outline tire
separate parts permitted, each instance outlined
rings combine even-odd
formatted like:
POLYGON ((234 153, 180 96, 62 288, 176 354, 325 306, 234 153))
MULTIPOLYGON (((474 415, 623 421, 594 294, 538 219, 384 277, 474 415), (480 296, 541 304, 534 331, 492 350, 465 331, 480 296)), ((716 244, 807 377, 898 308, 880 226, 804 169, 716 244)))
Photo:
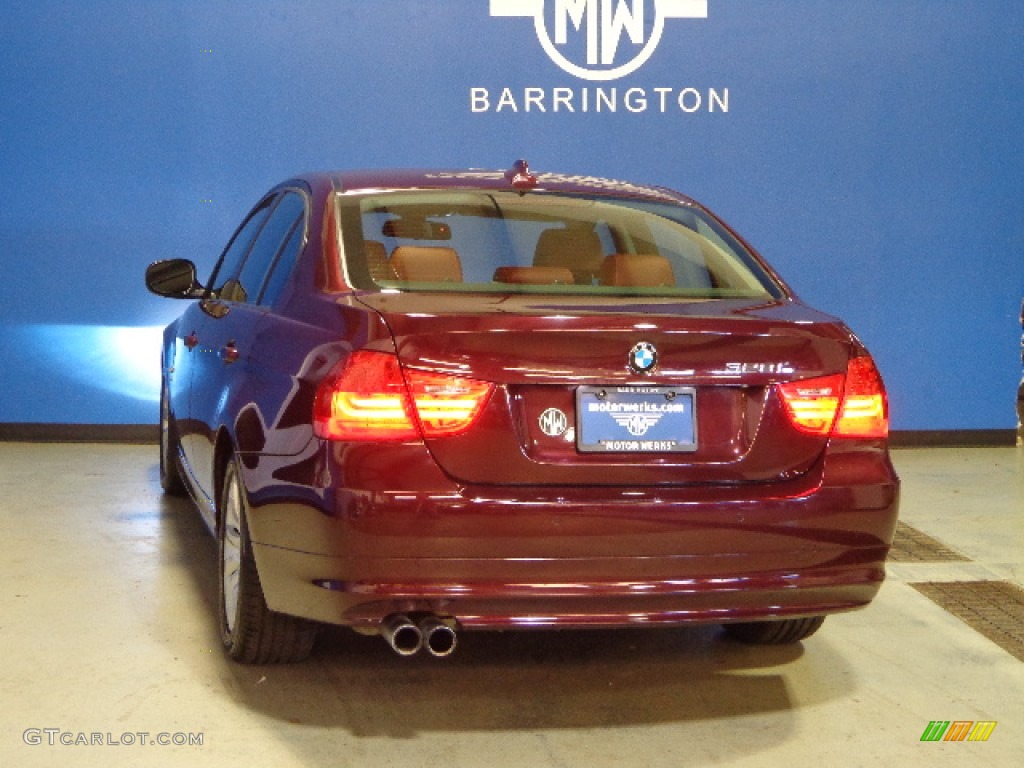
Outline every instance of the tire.
POLYGON ((239 662, 257 664, 298 662, 308 657, 314 645, 318 627, 315 623, 273 612, 267 607, 253 555, 247 520, 248 511, 247 498, 236 461, 231 460, 226 467, 219 509, 217 530, 219 570, 219 613, 222 642, 229 656, 239 662))
POLYGON ((758 622, 727 624, 723 626, 727 634, 734 639, 747 644, 768 645, 780 645, 796 643, 814 634, 822 626, 825 616, 758 622))
POLYGON ((165 494, 173 496, 186 496, 186 489, 182 477, 178 452, 179 450, 176 430, 171 418, 166 382, 161 386, 160 411, 160 444, 159 477, 161 486, 165 494))

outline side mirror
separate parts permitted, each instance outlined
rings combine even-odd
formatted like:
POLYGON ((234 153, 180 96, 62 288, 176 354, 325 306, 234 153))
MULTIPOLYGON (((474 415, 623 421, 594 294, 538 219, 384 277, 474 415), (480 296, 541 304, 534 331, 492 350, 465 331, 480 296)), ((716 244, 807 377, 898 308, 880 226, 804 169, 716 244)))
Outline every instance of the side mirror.
POLYGON ((191 261, 184 259, 172 259, 160 261, 150 264, 146 271, 146 284, 148 289, 159 296, 171 298, 203 298, 205 289, 197 282, 195 265, 191 261))

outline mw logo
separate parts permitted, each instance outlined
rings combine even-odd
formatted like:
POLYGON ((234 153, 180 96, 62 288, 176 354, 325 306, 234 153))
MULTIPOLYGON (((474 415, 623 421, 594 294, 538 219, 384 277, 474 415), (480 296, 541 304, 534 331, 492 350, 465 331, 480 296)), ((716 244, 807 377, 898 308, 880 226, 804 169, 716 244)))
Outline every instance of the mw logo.
POLYGON ((543 433, 549 436, 556 437, 563 435, 568 428, 568 420, 564 412, 556 408, 547 408, 541 415, 539 419, 539 424, 543 433))
POLYGON ((707 0, 554 0, 550 6, 546 0, 490 0, 491 17, 532 17, 538 41, 549 58, 564 71, 582 79, 597 81, 615 80, 636 71, 651 57, 660 42, 666 18, 708 18, 707 0), (637 54, 622 63, 616 63, 624 57, 619 55, 623 34, 634 47, 642 46, 637 54))
POLYGON ((661 420, 661 414, 652 415, 638 414, 612 414, 612 418, 621 426, 627 429, 630 434, 636 437, 644 436, 651 427, 655 426, 661 420))

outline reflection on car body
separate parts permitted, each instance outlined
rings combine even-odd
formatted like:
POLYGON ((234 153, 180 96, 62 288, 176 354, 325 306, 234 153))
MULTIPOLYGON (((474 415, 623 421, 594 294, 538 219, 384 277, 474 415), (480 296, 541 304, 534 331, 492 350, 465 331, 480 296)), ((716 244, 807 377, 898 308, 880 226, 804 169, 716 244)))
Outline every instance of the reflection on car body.
POLYGON ((739 640, 764 643, 797 642, 817 630, 826 614, 866 606, 880 586, 897 513, 899 483, 887 455, 888 413, 882 379, 863 345, 839 320, 807 307, 741 238, 699 204, 670 190, 606 180, 532 173, 523 162, 509 172, 375 171, 313 174, 284 182, 264 196, 240 225, 204 286, 189 261, 157 262, 146 273, 151 291, 191 302, 164 334, 161 410, 161 481, 167 492, 190 494, 218 540, 221 636, 232 658, 259 663, 303 659, 324 623, 382 635, 399 654, 449 655, 461 630, 720 623, 739 640))

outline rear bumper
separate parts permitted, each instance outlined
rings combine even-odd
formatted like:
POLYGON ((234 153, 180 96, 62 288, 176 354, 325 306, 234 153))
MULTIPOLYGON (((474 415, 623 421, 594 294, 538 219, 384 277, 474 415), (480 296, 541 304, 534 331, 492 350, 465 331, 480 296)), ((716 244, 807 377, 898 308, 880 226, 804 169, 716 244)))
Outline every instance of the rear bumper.
POLYGON ((443 582, 439 580, 390 581, 312 578, 313 574, 347 569, 346 563, 282 550, 264 551, 259 554, 261 577, 280 585, 266 598, 273 609, 322 622, 347 625, 372 631, 390 614, 423 612, 454 618, 462 629, 589 627, 727 622, 821 615, 860 608, 871 602, 885 575, 880 561, 862 566, 818 567, 795 571, 782 569, 741 576, 690 578, 656 581, 579 581, 570 583, 544 582, 544 568, 538 568, 538 583, 470 580, 443 582))
POLYGON ((270 609, 323 622, 374 630, 385 615, 401 612, 428 612, 455 619, 462 628, 571 627, 729 622, 826 614, 865 606, 879 590, 897 516, 899 484, 884 450, 831 451, 816 469, 789 482, 754 486, 620 489, 439 487, 429 491, 347 491, 310 500, 276 498, 251 503, 250 524, 258 568, 270 609))

